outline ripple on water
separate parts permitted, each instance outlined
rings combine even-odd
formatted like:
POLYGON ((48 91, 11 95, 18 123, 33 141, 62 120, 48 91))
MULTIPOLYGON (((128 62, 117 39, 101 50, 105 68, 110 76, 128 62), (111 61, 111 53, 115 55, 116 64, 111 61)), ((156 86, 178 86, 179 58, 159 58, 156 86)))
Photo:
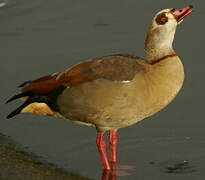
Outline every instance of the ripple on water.
POLYGON ((192 173, 197 171, 190 161, 186 160, 182 160, 184 161, 170 161, 164 162, 160 164, 161 168, 161 172, 168 173, 192 173))

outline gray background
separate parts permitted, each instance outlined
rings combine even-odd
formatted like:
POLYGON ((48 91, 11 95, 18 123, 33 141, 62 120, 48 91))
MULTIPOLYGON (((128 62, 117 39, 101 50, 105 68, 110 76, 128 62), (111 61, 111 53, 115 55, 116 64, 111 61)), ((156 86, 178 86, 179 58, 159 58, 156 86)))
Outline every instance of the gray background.
POLYGON ((10 136, 44 159, 66 169, 94 179, 101 179, 101 169, 98 155, 95 145, 95 129, 78 126, 61 119, 28 115, 20 115, 8 121, 5 116, 18 105, 20 101, 7 105, 3 103, 12 95, 18 93, 17 85, 24 81, 63 70, 86 59, 117 53, 134 53, 139 56, 143 57, 144 40, 148 26, 154 14, 162 9, 174 7, 179 8, 194 4, 194 12, 179 26, 175 37, 174 48, 184 63, 186 75, 185 83, 182 90, 176 99, 165 109, 156 115, 133 126, 120 130, 119 159, 120 164, 137 166, 134 170, 130 170, 131 175, 126 177, 117 177, 117 179, 141 179, 145 180, 158 179, 203 179, 205 163, 204 98, 204 69, 205 65, 204 56, 204 33, 205 1, 201 0, 171 0, 159 0, 155 1, 147 0, 140 1, 134 0, 107 0, 102 1, 90 0, 34 0, 10 0, 7 6, 0 9, 0 59, 1 63, 0 70, 1 87, 0 100, 0 132, 10 136), (172 167, 185 160, 189 163, 180 170, 172 173, 167 173, 167 168, 172 167))

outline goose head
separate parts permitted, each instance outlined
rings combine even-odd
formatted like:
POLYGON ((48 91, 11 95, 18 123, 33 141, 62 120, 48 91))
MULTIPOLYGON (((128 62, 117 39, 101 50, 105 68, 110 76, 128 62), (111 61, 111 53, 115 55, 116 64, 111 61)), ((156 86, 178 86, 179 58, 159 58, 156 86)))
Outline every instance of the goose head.
POLYGON ((181 9, 170 8, 172 9, 165 9, 157 13, 154 17, 149 28, 146 39, 145 46, 146 59, 151 62, 168 55, 175 54, 174 49, 173 51, 172 45, 177 25, 181 23, 192 11, 193 6, 189 6, 181 9))

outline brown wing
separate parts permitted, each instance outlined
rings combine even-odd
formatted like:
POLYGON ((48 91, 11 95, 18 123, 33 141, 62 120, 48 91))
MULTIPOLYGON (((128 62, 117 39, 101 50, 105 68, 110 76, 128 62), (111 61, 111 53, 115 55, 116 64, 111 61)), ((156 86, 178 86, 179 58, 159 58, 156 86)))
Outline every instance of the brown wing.
POLYGON ((137 57, 130 55, 111 55, 113 56, 108 56, 91 60, 86 62, 81 63, 63 72, 57 73, 39 78, 35 80, 31 81, 27 81, 18 87, 22 87, 22 93, 16 95, 9 99, 7 103, 12 101, 16 99, 26 97, 25 99, 26 101, 19 107, 10 113, 6 118, 10 118, 22 112, 26 112, 35 114, 48 115, 54 115, 58 111, 58 107, 56 103, 56 100, 59 94, 67 87, 74 87, 84 83, 93 81, 97 79, 106 79, 114 81, 121 81, 132 80, 136 74, 142 70, 144 66, 142 65, 147 62, 141 60, 137 57))
POLYGON ((86 62, 81 63, 73 67, 72 68, 56 74, 42 77, 31 82, 22 89, 23 92, 27 92, 30 91, 34 93, 40 94, 44 94, 49 92, 63 85, 70 87, 74 87, 80 84, 98 79, 106 79, 116 81, 122 81, 131 80, 143 67, 141 62, 144 62, 137 57, 129 55, 112 55, 110 56, 106 56, 101 58, 97 58, 86 62))
POLYGON ((28 81, 30 82, 24 85, 26 86, 22 88, 22 92, 32 92, 38 94, 45 94, 61 86, 62 85, 58 80, 57 82, 56 78, 59 73, 54 74, 56 75, 50 75, 44 76, 35 80, 31 81, 28 81))
POLYGON ((143 68, 142 63, 146 62, 135 56, 129 55, 112 55, 110 56, 106 56, 101 58, 97 58, 86 62, 81 63, 73 67, 72 68, 56 74, 42 77, 31 82, 22 89, 23 92, 27 92, 30 91, 34 93, 40 94, 44 94, 49 92, 63 85, 70 87, 74 87, 80 84, 98 79, 106 79, 116 81, 121 81, 132 80, 137 73, 143 68))

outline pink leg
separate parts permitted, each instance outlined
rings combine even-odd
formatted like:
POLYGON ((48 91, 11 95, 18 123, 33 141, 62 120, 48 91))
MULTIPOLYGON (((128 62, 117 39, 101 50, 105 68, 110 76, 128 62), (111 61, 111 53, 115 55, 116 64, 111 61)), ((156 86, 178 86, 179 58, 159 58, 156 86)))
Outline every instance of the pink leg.
POLYGON ((116 154, 117 150, 117 145, 118 141, 117 134, 117 130, 114 130, 110 131, 109 137, 110 149, 110 162, 116 163, 117 159, 117 152, 116 154))
POLYGON ((106 144, 103 139, 103 133, 98 133, 97 136, 96 142, 98 149, 99 152, 101 157, 101 162, 104 170, 110 170, 110 166, 106 155, 106 144))

